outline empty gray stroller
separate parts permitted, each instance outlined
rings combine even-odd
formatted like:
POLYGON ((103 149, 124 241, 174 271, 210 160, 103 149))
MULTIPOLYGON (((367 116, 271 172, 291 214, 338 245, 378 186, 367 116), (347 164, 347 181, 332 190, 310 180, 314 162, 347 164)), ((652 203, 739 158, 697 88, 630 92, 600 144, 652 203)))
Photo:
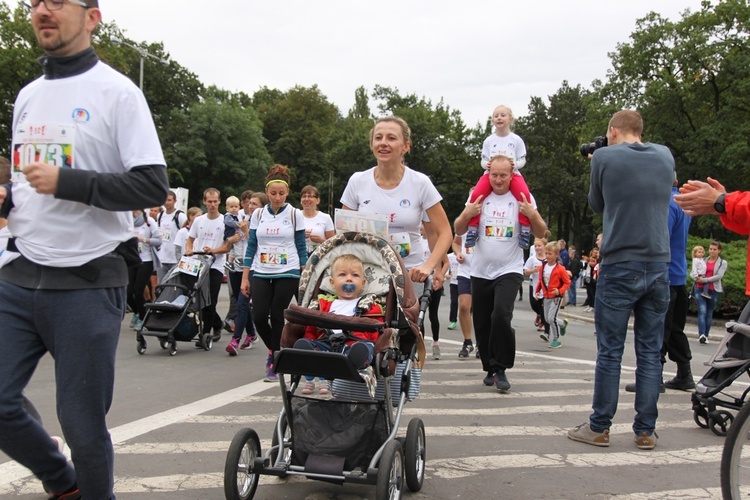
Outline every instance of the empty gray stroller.
POLYGON ((750 375, 750 301, 743 310, 738 320, 726 323, 727 332, 718 346, 716 351, 706 363, 710 368, 697 384, 692 396, 693 412, 694 419, 698 426, 711 429, 714 433, 720 436, 725 436, 734 418, 735 414, 723 408, 739 411, 745 403, 750 387, 744 389, 739 397, 730 395, 724 392, 738 378, 745 374, 750 375))

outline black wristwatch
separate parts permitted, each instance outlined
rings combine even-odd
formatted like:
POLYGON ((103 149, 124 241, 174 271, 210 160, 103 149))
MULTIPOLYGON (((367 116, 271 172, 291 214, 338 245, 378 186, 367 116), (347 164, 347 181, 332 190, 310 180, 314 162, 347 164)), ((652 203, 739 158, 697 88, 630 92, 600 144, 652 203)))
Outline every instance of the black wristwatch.
POLYGON ((720 214, 726 214, 726 209, 724 200, 725 200, 726 193, 722 193, 717 199, 715 203, 714 204, 714 210, 720 214))

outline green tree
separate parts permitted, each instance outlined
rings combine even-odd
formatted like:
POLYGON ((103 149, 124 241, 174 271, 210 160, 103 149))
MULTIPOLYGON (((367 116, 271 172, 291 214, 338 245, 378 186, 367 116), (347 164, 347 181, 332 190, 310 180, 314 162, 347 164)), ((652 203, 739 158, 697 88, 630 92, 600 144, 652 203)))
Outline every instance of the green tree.
POLYGON ((527 148, 527 163, 522 172, 540 210, 555 238, 562 238, 580 248, 591 249, 598 229, 595 225, 594 218, 587 201, 589 172, 589 162, 579 154, 580 143, 590 141, 584 130, 588 121, 587 108, 587 99, 589 92, 580 86, 572 87, 565 81, 554 95, 549 96, 549 106, 539 97, 532 97, 528 115, 517 119, 516 132, 523 138, 527 148))
POLYGON ((37 61, 42 52, 37 46, 36 39, 25 8, 19 3, 13 11, 6 3, 0 3, 0 69, 0 134, 0 155, 8 157, 10 153, 12 114, 14 103, 19 90, 41 74, 41 68, 37 61))
POLYGON ((243 96, 230 94, 210 86, 203 100, 195 103, 186 109, 174 109, 169 118, 172 125, 163 140, 171 145, 165 152, 168 163, 179 165, 178 169, 171 171, 170 183, 190 189, 190 203, 199 205, 205 188, 215 187, 221 191, 223 199, 230 195, 238 196, 246 189, 260 190, 271 160, 266 150, 262 133, 262 125, 253 107, 242 105, 243 96))
MULTIPOLYGON (((705 0, 697 12, 684 12, 679 21, 672 22, 653 12, 639 20, 629 43, 620 43, 612 55, 613 68, 608 74, 608 82, 599 89, 601 98, 615 106, 637 108, 643 115, 645 124, 644 139, 667 145, 674 154, 679 177, 683 180, 710 176, 722 180, 729 189, 747 188, 746 181, 750 172, 750 149, 747 138, 750 134, 750 7, 745 0, 725 0, 714 3, 705 0)), ((714 218, 699 218, 692 231, 707 237, 713 235, 726 240, 731 234, 722 229, 714 218)))
POLYGON ((308 87, 296 86, 285 92, 263 88, 253 95, 253 103, 264 125, 263 134, 267 142, 268 151, 274 162, 290 166, 294 174, 292 190, 292 201, 296 203, 298 191, 305 185, 310 184, 320 188, 328 183, 330 167, 329 151, 336 146, 331 142, 341 118, 338 108, 325 97, 317 86, 308 87))

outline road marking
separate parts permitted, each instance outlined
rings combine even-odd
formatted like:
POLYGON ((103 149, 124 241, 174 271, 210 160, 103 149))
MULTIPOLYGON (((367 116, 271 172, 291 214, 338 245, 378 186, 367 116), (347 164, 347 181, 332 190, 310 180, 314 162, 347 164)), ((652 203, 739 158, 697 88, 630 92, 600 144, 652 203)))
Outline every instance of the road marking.
POLYGON ((682 465, 721 462, 722 446, 703 447, 664 451, 647 451, 588 453, 562 455, 558 454, 539 455, 535 454, 520 454, 447 458, 431 460, 427 461, 427 469, 436 477, 447 479, 463 478, 473 476, 485 470, 566 467, 606 467, 643 465, 650 465, 662 467, 666 465, 682 465))
POLYGON ((609 497, 610 499, 633 500, 643 500, 674 499, 687 500, 691 499, 702 500, 708 498, 721 498, 722 493, 720 488, 696 488, 689 489, 654 492, 636 493, 621 495, 614 495, 609 497))

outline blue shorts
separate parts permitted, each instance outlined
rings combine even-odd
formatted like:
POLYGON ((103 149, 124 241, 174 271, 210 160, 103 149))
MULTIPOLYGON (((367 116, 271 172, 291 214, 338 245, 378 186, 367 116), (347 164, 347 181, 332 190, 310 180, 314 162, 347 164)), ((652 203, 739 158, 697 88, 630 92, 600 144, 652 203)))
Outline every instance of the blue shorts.
POLYGON ((458 290, 458 294, 461 295, 467 294, 470 295, 471 293, 471 282, 470 278, 463 277, 458 275, 457 280, 458 290))

